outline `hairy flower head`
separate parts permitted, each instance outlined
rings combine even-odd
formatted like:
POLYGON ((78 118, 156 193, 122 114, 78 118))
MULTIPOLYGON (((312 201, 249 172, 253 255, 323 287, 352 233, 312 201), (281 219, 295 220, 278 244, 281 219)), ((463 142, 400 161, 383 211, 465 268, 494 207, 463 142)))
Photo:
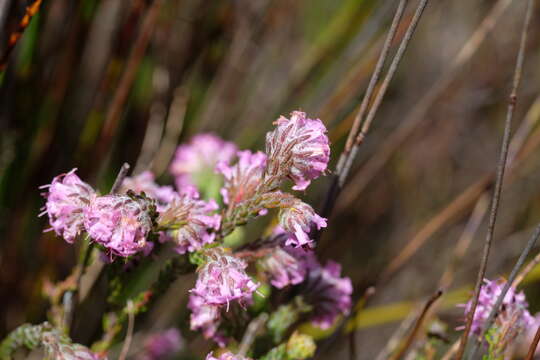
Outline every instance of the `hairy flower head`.
POLYGON ((252 153, 250 150, 237 152, 238 160, 235 165, 230 166, 225 162, 218 163, 216 170, 224 176, 225 182, 221 191, 225 204, 233 205, 250 198, 255 194, 262 182, 267 159, 265 154, 261 152, 252 153))
MULTIPOLYGON (((527 309, 528 305, 524 292, 517 292, 515 288, 510 287, 505 296, 502 303, 501 310, 497 316, 496 321, 496 325, 501 326, 510 321, 514 322, 513 328, 519 332, 535 325, 535 320, 527 309)), ((501 293, 506 281, 501 279, 492 281, 485 279, 480 291, 477 307, 474 315, 471 329, 471 333, 475 335, 479 335, 497 299, 501 293)), ((465 316, 471 311, 472 305, 472 300, 462 306, 465 308, 465 316)))
POLYGON ((176 250, 182 254, 195 251, 200 249, 205 245, 214 241, 215 235, 211 230, 218 230, 220 226, 220 215, 213 213, 218 207, 214 200, 208 202, 198 199, 198 193, 194 192, 185 192, 187 193, 177 195, 166 208, 161 211, 157 221, 159 227, 165 231, 164 236, 171 240, 177 245, 176 250))
POLYGON ((224 252, 221 248, 216 248, 206 251, 207 261, 199 271, 197 281, 195 287, 191 290, 192 294, 200 296, 207 305, 229 305, 229 302, 236 300, 241 304, 251 299, 252 293, 256 290, 258 286, 245 272, 247 265, 244 261, 224 252))
POLYGON ((282 116, 275 122, 277 126, 275 130, 266 135, 266 152, 269 159, 268 163, 267 176, 274 178, 276 182, 283 177, 288 177, 295 183, 294 190, 304 190, 309 185, 311 180, 320 176, 327 168, 330 153, 329 142, 324 124, 318 119, 309 119, 304 112, 293 111, 289 120, 282 116))
POLYGON ((113 254, 123 257, 127 257, 135 254, 145 249, 147 245, 146 237, 153 227, 152 214, 154 211, 153 204, 147 199, 124 195, 107 195, 98 197, 84 210, 84 225, 88 233, 92 239, 106 248, 113 254))
POLYGON ((327 226, 326 219, 316 214, 311 206, 297 199, 289 206, 281 208, 279 215, 279 224, 289 235, 285 245, 291 245, 296 247, 303 246, 311 246, 313 242, 309 237, 309 234, 313 228, 321 229, 327 226))
POLYGON ((47 192, 42 194, 46 199, 46 203, 40 216, 46 213, 48 216, 51 229, 55 231, 57 235, 62 236, 67 242, 72 243, 81 232, 84 231, 83 218, 84 209, 90 205, 97 195, 91 186, 81 180, 75 173, 76 169, 72 169, 69 173, 59 175, 53 179, 51 184, 40 187, 46 188, 47 192))

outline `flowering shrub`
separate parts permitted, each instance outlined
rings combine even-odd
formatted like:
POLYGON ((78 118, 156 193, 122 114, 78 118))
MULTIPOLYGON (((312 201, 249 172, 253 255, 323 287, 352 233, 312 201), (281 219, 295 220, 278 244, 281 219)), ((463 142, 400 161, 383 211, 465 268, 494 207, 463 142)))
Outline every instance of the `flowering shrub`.
MULTIPOLYGON (((313 233, 327 226, 327 222, 313 208, 286 189, 287 180, 292 180, 292 190, 306 190, 309 184, 324 173, 328 164, 330 152, 326 129, 320 120, 309 119, 304 112, 294 111, 290 118, 280 117, 266 137, 266 152, 238 151, 235 145, 210 134, 197 135, 188 144, 179 146, 170 168, 176 187, 156 184, 155 175, 147 171, 117 180, 121 182, 115 193, 101 194, 79 178, 74 169, 68 173, 55 177, 50 185, 46 185, 44 214, 48 214, 51 230, 71 244, 77 241, 89 244, 86 251, 97 249, 117 276, 111 285, 114 290, 109 301, 114 303, 122 292, 123 280, 129 276, 122 269, 132 269, 144 258, 149 262, 164 253, 170 259, 152 288, 125 302, 121 311, 104 316, 104 324, 117 324, 105 328, 104 338, 92 347, 102 355, 110 350, 127 319, 145 310, 153 300, 178 274, 196 270, 197 279, 189 294, 190 328, 222 347, 237 343, 242 329, 249 331, 250 316, 244 311, 251 307, 250 314, 268 317, 267 312, 276 312, 268 321, 268 332, 277 331, 272 324, 282 315, 295 320, 281 323, 274 339, 258 349, 244 349, 242 355, 234 348, 208 354, 207 359, 248 359, 254 354, 260 357, 291 359, 305 359, 315 352, 315 343, 309 335, 293 333, 287 342, 281 343, 287 328, 295 326, 297 321, 307 321, 323 329, 331 327, 339 317, 348 314, 351 307, 352 286, 349 279, 341 277, 339 265, 331 261, 324 267, 315 258, 313 233), (235 245, 228 245, 228 237, 234 230, 256 218, 270 214, 270 209, 276 209, 277 225, 270 236, 252 240, 246 238, 235 245), (274 286, 275 292, 283 291, 281 307, 272 309, 268 285, 274 286), (208 189, 220 183, 221 189, 217 193, 208 189), (262 301, 265 305, 256 311, 254 305, 262 301), (241 318, 233 318, 238 311, 245 312, 241 318), (130 267, 116 267, 121 262, 130 267)), ((137 359, 157 359, 166 358, 184 346, 177 328, 148 337, 138 355, 137 359)), ((39 341, 50 351, 57 353, 78 352, 77 358, 98 359, 87 348, 47 333, 39 341)), ((65 324, 56 321, 51 328, 54 334, 64 329, 65 324)))
MULTIPOLYGON (((321 263, 314 253, 316 233, 327 226, 327 219, 318 215, 314 208, 296 196, 293 191, 306 190, 312 181, 324 174, 328 164, 330 149, 325 127, 320 120, 309 119, 305 113, 294 111, 290 118, 280 117, 266 137, 266 151, 237 150, 236 146, 209 134, 198 135, 188 144, 179 146, 170 168, 176 187, 157 184, 154 174, 148 171, 117 179, 120 183, 109 194, 101 194, 79 178, 75 169, 54 178, 50 185, 43 186, 45 202, 42 215, 48 214, 50 229, 70 244, 79 243, 86 254, 76 267, 72 277, 56 286, 49 284, 47 290, 53 306, 49 322, 39 325, 23 325, 12 333, 0 346, 0 358, 9 358, 16 348, 22 346, 31 349, 42 347, 49 357, 61 359, 104 359, 113 349, 128 322, 127 337, 123 342, 121 359, 129 354, 135 316, 147 310, 180 274, 196 272, 196 280, 188 294, 189 328, 220 347, 206 355, 206 360, 301 360, 314 356, 316 345, 311 335, 297 331, 301 326, 327 331, 351 312, 353 289, 350 279, 342 275, 341 266, 332 260, 321 263), (93 252, 99 253, 111 276, 109 302, 116 310, 103 315, 103 337, 90 348, 73 342, 67 335, 69 330, 68 313, 62 309, 60 298, 78 291, 81 277, 93 252), (145 290, 126 296, 131 272, 149 265, 157 265, 161 270, 156 281, 145 290), (272 214, 276 218, 263 237, 250 238, 240 233, 239 241, 237 229, 255 219, 272 214), (166 259, 165 265, 158 264, 161 257, 166 259), (220 191, 211 190, 217 183, 220 191)), ((490 359, 498 359, 507 352, 509 344, 525 344, 531 342, 540 321, 530 314, 524 294, 511 287, 502 300, 502 306, 483 341, 490 359)), ((143 360, 166 359, 187 348, 178 328, 173 328, 146 336, 141 346, 132 346, 135 358, 143 360)), ((489 316, 505 284, 504 280, 486 281, 480 292, 479 302, 472 320, 470 336, 482 335, 489 316)), ((466 315, 472 311, 472 300, 464 305, 466 315)))

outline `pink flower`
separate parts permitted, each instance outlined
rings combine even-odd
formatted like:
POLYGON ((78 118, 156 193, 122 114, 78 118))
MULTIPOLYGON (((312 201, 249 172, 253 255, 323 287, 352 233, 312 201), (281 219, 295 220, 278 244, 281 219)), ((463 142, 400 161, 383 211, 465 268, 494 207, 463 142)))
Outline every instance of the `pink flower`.
POLYGON ((188 252, 192 252, 200 249, 205 245, 214 241, 215 234, 208 230, 219 230, 221 217, 217 214, 212 214, 218 207, 214 200, 207 202, 198 199, 198 193, 193 192, 177 195, 168 206, 160 214, 157 220, 158 225, 166 232, 162 235, 171 240, 177 244, 176 250, 181 254, 188 252))
POLYGON ((269 159, 267 175, 276 179, 287 176, 295 182, 294 190, 304 190, 309 185, 311 180, 320 176, 327 168, 330 153, 329 142, 324 124, 318 119, 314 120, 307 118, 305 113, 298 111, 293 111, 289 120, 282 116, 275 123, 278 127, 273 131, 268 133, 266 137, 266 152, 269 159))
POLYGON ((197 185, 197 179, 208 174, 212 174, 217 163, 222 161, 227 162, 232 159, 236 152, 236 147, 233 143, 227 142, 212 134, 200 134, 193 137, 189 143, 178 147, 173 161, 170 167, 170 171, 176 179, 176 184, 179 189, 187 185, 197 185))
POLYGON ((313 266, 309 271, 305 282, 302 288, 302 295, 307 302, 314 307, 313 314, 311 319, 313 324, 323 329, 326 329, 332 326, 339 315, 345 315, 349 313, 351 306, 352 284, 349 278, 340 278, 341 268, 339 264, 332 261, 328 261, 326 267, 318 266, 313 266))
MULTIPOLYGON (((536 322, 527 309, 528 305, 523 292, 517 293, 513 287, 510 287, 503 300, 501 308, 502 310, 497 317, 496 322, 500 325, 505 322, 515 321, 513 326, 519 332, 530 327, 533 327, 536 322), (517 320, 513 319, 517 316, 517 320)), ((471 329, 471 334, 479 335, 497 299, 501 293, 506 281, 501 279, 494 281, 485 279, 480 291, 477 307, 475 312, 471 329)), ((465 316, 471 311, 472 303, 471 299, 467 304, 462 305, 465 309, 465 316)))
POLYGON ((296 247, 303 246, 312 246, 313 240, 309 239, 309 234, 313 226, 319 229, 327 226, 326 219, 316 214, 311 206, 299 200, 297 200, 289 207, 282 208, 279 213, 279 221, 280 225, 285 231, 289 233, 289 237, 286 242, 286 245, 291 245, 296 247))
POLYGON ((96 193, 91 186, 81 180, 75 173, 76 169, 72 169, 69 173, 60 175, 54 178, 51 184, 40 187, 49 189, 43 195, 47 200, 41 216, 46 213, 48 214, 50 225, 57 235, 62 236, 67 242, 72 243, 81 232, 84 231, 83 218, 83 211, 93 200, 96 196, 96 193))
POLYGON ((232 166, 227 165, 226 162, 219 162, 215 169, 224 176, 225 182, 221 191, 225 204, 233 205, 251 198, 256 192, 258 188, 262 183, 267 159, 265 154, 261 152, 252 153, 251 151, 247 150, 238 152, 238 162, 232 166))
POLYGON ((220 311, 220 307, 216 305, 210 305, 206 304, 204 299, 201 297, 192 293, 189 299, 188 307, 192 312, 190 318, 190 328, 193 330, 201 330, 205 339, 213 339, 221 346, 226 346, 225 339, 218 331, 221 319, 220 311))
POLYGON ((207 355, 206 360, 248 360, 250 359, 240 355, 236 355, 230 352, 227 352, 223 353, 217 357, 213 356, 213 352, 211 352, 207 355))
POLYGON ((150 206, 146 200, 142 199, 135 199, 131 197, 123 195, 108 195, 97 197, 84 211, 84 225, 88 233, 93 240, 110 250, 112 254, 124 257, 133 255, 140 251, 144 250, 147 246, 146 237, 152 228, 152 220, 149 213, 151 211, 150 206))
POLYGON ((214 248, 207 252, 208 262, 200 269, 195 288, 191 290, 192 294, 200 296, 207 305, 225 305, 229 306, 229 301, 238 300, 241 304, 250 300, 253 292, 257 289, 258 285, 252 281, 245 271, 247 263, 231 255, 226 254, 221 248, 214 248))
POLYGON ((282 248, 277 245, 270 254, 261 259, 259 263, 264 272, 267 273, 270 279, 270 283, 277 288, 280 289, 290 285, 295 285, 301 283, 304 279, 306 275, 306 268, 303 262, 289 253, 286 248, 282 248))
POLYGON ((160 186, 155 183, 154 173, 146 171, 132 177, 126 177, 122 183, 120 192, 125 193, 129 190, 139 193, 143 192, 148 196, 156 200, 158 208, 162 207, 172 201, 176 195, 174 189, 170 186, 160 186))
POLYGON ((183 345, 183 340, 178 329, 174 328, 169 329, 152 335, 146 339, 142 353, 136 358, 139 360, 156 360, 165 359, 178 352, 183 345))

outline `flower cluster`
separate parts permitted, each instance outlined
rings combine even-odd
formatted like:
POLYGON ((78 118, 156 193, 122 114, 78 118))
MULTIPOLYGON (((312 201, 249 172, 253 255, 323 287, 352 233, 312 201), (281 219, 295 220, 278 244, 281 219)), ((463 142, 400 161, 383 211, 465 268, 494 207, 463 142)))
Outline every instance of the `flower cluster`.
POLYGON ((305 278, 307 270, 305 263, 290 254, 291 250, 286 247, 275 246, 268 255, 259 260, 259 264, 263 271, 269 276, 271 284, 276 288, 281 289, 290 285, 295 285, 301 283, 305 278))
MULTIPOLYGON (((195 286, 189 291, 190 327, 224 347, 248 318, 239 318, 237 323, 229 324, 225 321, 235 316, 237 308, 260 303, 252 298, 262 280, 279 289, 294 287, 295 303, 282 308, 296 313, 281 325, 275 346, 287 334, 291 334, 289 341, 273 348, 271 352, 287 354, 290 359, 304 359, 313 355, 316 345, 310 336, 288 332, 288 328, 305 316, 318 326, 328 328, 342 315, 350 311, 352 287, 349 278, 341 277, 339 264, 329 262, 323 267, 316 259, 310 234, 327 226, 326 220, 317 214, 312 207, 281 187, 288 179, 293 182, 292 190, 305 190, 310 182, 324 173, 328 165, 330 150, 325 128, 321 121, 307 118, 305 113, 296 111, 289 118, 279 117, 275 129, 266 135, 266 152, 238 151, 236 146, 208 133, 194 137, 189 144, 179 146, 170 167, 177 187, 157 185, 153 172, 146 171, 123 180, 117 194, 100 195, 72 171, 54 178, 45 195, 47 200, 44 213, 48 214, 52 229, 70 243, 85 232, 89 239, 114 256, 129 257, 139 253, 147 254, 157 240, 174 245, 159 247, 164 251, 173 248, 176 256, 191 253, 183 258, 198 266, 195 286), (276 209, 278 224, 272 237, 241 245, 241 250, 225 237, 237 227, 258 216, 266 215, 269 209, 276 209), (224 204, 221 210, 211 194, 218 198, 220 193, 224 204), (253 278, 248 271, 256 272, 253 278)), ((183 342, 178 330, 172 329, 147 338, 137 359, 154 360, 167 357, 180 349, 183 342)), ((224 352, 217 356, 208 353, 207 360, 247 360, 244 356, 224 352)), ((159 289, 170 277, 160 274, 157 285, 159 289)))
MULTIPOLYGON (((496 322, 500 325, 511 322, 513 323, 513 328, 519 332, 526 329, 537 328, 535 319, 528 310, 528 305, 523 292, 518 292, 512 287, 510 287, 503 300, 501 311, 497 316, 496 322)), ((479 335, 491 311, 505 284, 505 281, 501 279, 492 281, 485 279, 480 291, 478 302, 473 319, 471 330, 471 334, 479 335)), ((472 304, 472 300, 464 305, 466 316, 471 310, 472 304)))
POLYGON ((350 310, 352 302, 351 298, 353 287, 350 279, 345 277, 341 277, 341 266, 337 263, 333 261, 328 261, 325 267, 321 266, 316 260, 308 260, 308 273, 305 281, 302 285, 302 296, 308 304, 313 306, 313 312, 311 319, 313 324, 323 329, 326 329, 332 326, 340 315, 347 315, 350 310))
POLYGON ((203 298, 192 293, 189 298, 188 308, 192 311, 190 319, 190 326, 192 330, 201 330, 205 338, 212 339, 221 346, 225 346, 226 343, 225 338, 218 330, 221 321, 220 306, 207 304, 203 298))
POLYGON ((312 230, 326 227, 326 219, 318 216, 310 206, 290 194, 277 190, 286 177, 294 181, 293 190, 305 190, 312 180, 321 175, 326 170, 330 152, 326 129, 320 120, 307 119, 305 112, 292 112, 290 120, 282 116, 276 123, 276 129, 268 133, 266 139, 266 154, 259 152, 241 151, 237 153, 238 160, 233 166, 223 161, 216 166, 217 171, 223 175, 225 181, 221 192, 228 207, 224 219, 223 234, 228 234, 235 226, 243 224, 253 217, 266 214, 268 208, 280 208, 279 218, 281 227, 289 234, 288 244, 296 246, 312 246, 312 241, 309 236, 312 230))
POLYGON ((326 170, 330 153, 329 143, 324 124, 318 119, 314 120, 307 118, 305 112, 293 111, 289 120, 282 116, 276 122, 277 128, 266 136, 266 151, 269 161, 267 175, 276 178, 288 177, 295 183, 294 190, 305 190, 312 180, 318 177, 326 170))
POLYGON ((311 246, 313 241, 309 238, 309 234, 313 227, 315 227, 319 230, 327 226, 326 219, 316 214, 311 206, 299 200, 295 200, 290 206, 281 209, 279 215, 279 222, 281 226, 288 235, 286 245, 292 245, 296 247, 303 246, 311 246))
POLYGON ((239 259, 232 255, 226 254, 220 247, 207 251, 207 261, 204 266, 200 269, 195 288, 191 290, 192 293, 202 298, 207 305, 215 305, 219 306, 224 305, 228 307, 230 302, 234 300, 244 303, 250 299, 252 294, 258 287, 246 273, 247 264, 243 260, 239 259))
POLYGON ((162 239, 171 240, 176 244, 176 251, 181 254, 188 252, 193 252, 200 249, 205 245, 211 243, 215 238, 215 234, 210 230, 219 230, 221 216, 212 213, 219 207, 214 200, 207 202, 198 199, 199 195, 196 191, 190 191, 175 196, 168 206, 163 209, 158 217, 157 222, 160 228, 165 230, 162 234, 162 239))
POLYGON ((180 189, 188 185, 196 186, 204 177, 213 172, 216 165, 220 162, 229 162, 235 155, 237 150, 236 146, 232 143, 224 141, 213 134, 199 134, 191 139, 190 143, 179 146, 170 167, 170 171, 175 178, 177 187, 180 189))
POLYGON ((137 357, 138 360, 157 360, 169 358, 171 354, 178 352, 183 347, 183 341, 180 332, 175 328, 170 328, 170 329, 151 335, 145 340, 142 352, 137 357))
POLYGON ((111 251, 112 254, 124 257, 133 255, 144 249, 147 245, 146 237, 152 228, 152 221, 149 207, 151 206, 145 199, 121 195, 107 195, 98 197, 84 209, 84 224, 87 231, 91 238, 96 242, 111 251))
POLYGON ((236 301, 242 306, 251 301, 252 293, 259 287, 245 272, 247 265, 244 261, 224 252, 220 247, 206 251, 206 262, 200 270, 195 287, 191 291, 188 307, 192 312, 190 321, 192 330, 202 330, 204 336, 215 340, 220 346, 224 346, 226 342, 225 338, 218 330, 221 317, 221 309, 225 306, 227 312, 231 301, 236 301))
POLYGON ((139 175, 124 179, 119 194, 112 194, 101 196, 89 185, 83 182, 75 173, 75 168, 68 173, 55 177, 50 185, 43 186, 49 190, 43 195, 47 199, 43 214, 48 213, 50 223, 55 232, 71 243, 83 232, 86 232, 93 241, 102 246, 112 255, 126 257, 142 252, 148 253, 153 245, 148 239, 149 234, 157 230, 161 231, 161 239, 169 239, 175 242, 177 251, 181 253, 196 251, 204 245, 212 242, 215 235, 211 232, 220 228, 220 216, 213 213, 218 207, 215 201, 206 202, 198 199, 198 192, 191 186, 186 186, 178 193, 169 186, 160 186, 155 183, 153 174, 145 171, 139 175), (159 229, 156 229, 156 216, 159 221, 159 229))
POLYGON ((97 195, 91 186, 81 180, 75 173, 76 169, 72 169, 69 173, 60 175, 54 178, 50 185, 41 186, 49 191, 42 195, 47 199, 46 204, 40 216, 46 213, 48 214, 51 230, 55 231, 57 235, 62 236, 67 242, 72 243, 84 230, 84 218, 83 213, 85 208, 94 200, 97 195))
POLYGON ((227 205, 234 206, 253 197, 259 189, 262 184, 263 177, 267 159, 266 155, 261 152, 252 153, 250 150, 237 152, 238 161, 235 165, 229 166, 226 162, 222 161, 216 166, 216 170, 224 176, 225 183, 221 191, 224 201, 227 205))

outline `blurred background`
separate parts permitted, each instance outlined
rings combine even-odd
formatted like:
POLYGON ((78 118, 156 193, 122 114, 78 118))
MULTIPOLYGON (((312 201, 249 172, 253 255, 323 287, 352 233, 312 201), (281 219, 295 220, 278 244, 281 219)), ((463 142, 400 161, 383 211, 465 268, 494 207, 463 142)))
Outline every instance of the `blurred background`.
MULTIPOLYGON (((167 167, 177 145, 200 132, 212 132, 247 149, 263 149, 265 135, 276 118, 299 108, 327 124, 332 145, 333 170, 373 69, 397 4, 394 0, 78 0, 44 1, 9 57, 8 67, 0 76, 0 318, 0 337, 23 322, 44 321, 47 303, 41 292, 45 280, 62 281, 76 261, 77 249, 47 231, 46 219, 37 217, 44 203, 39 188, 58 174, 76 167, 82 179, 106 192, 123 162, 130 163, 135 174, 150 168, 162 183, 172 182, 167 167)), ((448 325, 445 336, 456 337, 455 327, 463 321, 462 310, 455 305, 466 300, 476 276, 485 229, 485 214, 500 144, 525 5, 525 1, 499 0, 431 1, 381 107, 317 249, 321 257, 341 262, 344 274, 353 279, 356 300, 363 298, 367 288, 376 288, 364 308, 334 335, 321 340, 318 358, 345 358, 355 346, 358 359, 374 359, 403 320, 441 286, 446 289, 436 315, 448 325)), ((540 127, 540 16, 538 7, 533 16, 514 125, 513 160, 505 181, 501 209, 487 275, 491 279, 508 273, 540 216, 540 127)), ((0 1, 0 52, 7 52, 9 36, 16 31, 31 0, 0 1)), ((315 207, 322 203, 330 182, 328 177, 317 180, 304 195, 315 207)), ((533 313, 540 310, 539 276, 535 271, 525 282, 533 313)), ((395 52, 417 3, 411 0, 391 49, 395 52)), ((176 292, 165 297, 171 304, 185 304, 185 293, 176 292)), ((203 346, 203 341, 193 341, 191 347, 203 346)), ((191 286, 183 278, 179 288, 191 286)))

